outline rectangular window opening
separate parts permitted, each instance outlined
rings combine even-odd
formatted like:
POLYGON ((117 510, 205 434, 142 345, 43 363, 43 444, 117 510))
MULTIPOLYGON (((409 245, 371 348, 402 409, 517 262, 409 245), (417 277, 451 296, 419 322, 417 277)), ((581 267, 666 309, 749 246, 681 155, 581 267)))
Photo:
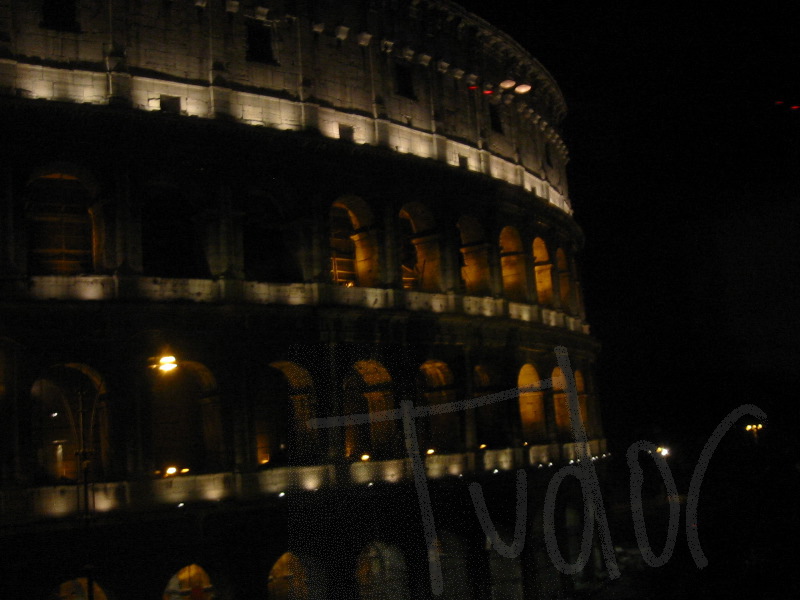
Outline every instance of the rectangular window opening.
POLYGON ((250 22, 247 27, 247 44, 246 61, 257 62, 267 64, 277 64, 273 48, 272 32, 269 26, 254 22, 250 22))
POLYGON ((173 114, 181 114, 181 98, 177 96, 161 95, 160 98, 160 108, 161 112, 173 114))
POLYGON ((396 94, 413 100, 417 99, 415 94, 413 82, 413 75, 411 65, 398 62, 394 64, 395 92, 396 94))
POLYGON ((490 122, 491 130, 497 133, 503 134, 504 132, 500 112, 499 105, 493 104, 489 105, 490 118, 490 122))
POLYGON ((76 0, 44 0, 41 5, 42 15, 42 20, 39 27, 52 30, 66 32, 79 32, 80 28, 77 18, 77 4, 76 0))
POLYGON ((469 168, 469 160, 467 156, 463 155, 458 155, 458 165, 460 168, 467 169, 469 168))
POLYGON ((351 142, 355 141, 354 140, 354 127, 340 123, 338 126, 339 130, 339 139, 351 142))

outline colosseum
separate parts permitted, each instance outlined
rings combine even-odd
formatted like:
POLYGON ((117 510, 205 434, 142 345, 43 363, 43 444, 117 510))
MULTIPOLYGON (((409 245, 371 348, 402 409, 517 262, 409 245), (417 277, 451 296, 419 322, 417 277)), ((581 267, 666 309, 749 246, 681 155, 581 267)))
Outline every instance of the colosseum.
MULTIPOLYGON (((315 599, 409 600, 413 598, 500 600, 562 598, 591 591, 607 576, 597 538, 583 569, 570 576, 556 568, 545 542, 544 494, 558 469, 584 458, 603 471, 606 447, 593 380, 598 347, 586 323, 576 258, 584 240, 572 214, 565 175, 568 154, 559 130, 566 106, 555 80, 525 49, 503 32, 448 0, 0 0, 0 490, 0 597, 42 600, 315 599), (506 544, 515 536, 516 478, 526 473, 529 490, 525 544, 514 557, 499 551, 478 520, 469 485, 479 483, 493 522, 506 544), (429 410, 411 422, 385 417, 410 404, 429 410), (453 406, 512 389, 506 401, 453 406), (431 563, 440 564, 442 586, 435 586, 431 563), (570 368, 559 362, 557 347, 567 349, 570 368), (572 435, 577 414, 587 439, 572 435), (415 480, 414 459, 425 468, 415 480)), ((564 481, 555 506, 554 537, 565 560, 577 559, 585 514, 580 485, 564 481)))

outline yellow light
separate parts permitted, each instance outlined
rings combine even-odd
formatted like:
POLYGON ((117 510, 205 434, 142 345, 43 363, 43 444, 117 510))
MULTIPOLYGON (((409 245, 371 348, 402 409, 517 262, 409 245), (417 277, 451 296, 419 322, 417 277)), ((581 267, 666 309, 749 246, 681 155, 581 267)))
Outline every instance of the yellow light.
POLYGON ((659 448, 659 450, 658 450, 661 455, 665 457, 669 455, 669 449, 665 448, 659 448))
POLYGON ((167 476, 171 476, 176 474, 178 470, 177 468, 173 466, 174 467, 168 467, 165 472, 167 476))
POLYGON ((367 461, 370 460, 370 455, 366 454, 364 454, 361 456, 361 460, 363 461, 367 461))
POLYGON ((523 94, 527 93, 531 90, 531 86, 528 84, 521 84, 516 87, 514 91, 519 94, 523 94))
POLYGON ((745 431, 750 431, 752 429, 752 425, 747 425, 745 429, 747 430, 745 431))
POLYGON ((435 450, 431 448, 432 449, 428 449, 427 452, 428 455, 431 455, 435 453, 435 450))
POLYGON ((158 369, 164 372, 168 372, 171 371, 177 367, 176 360, 175 356, 164 356, 159 359, 158 369))
POLYGON ((180 471, 180 473, 184 474, 189 472, 191 470, 188 468, 182 468, 180 471))
POLYGON ((498 85, 504 90, 506 90, 511 88, 515 86, 516 84, 515 80, 508 79, 503 81, 498 85))
POLYGON ((760 423, 758 426, 758 429, 762 429, 763 427, 762 423, 761 425, 760 423))
POLYGON ((481 444, 479 447, 479 449, 486 449, 487 447, 487 445, 485 444, 481 444))
POLYGON ((269 463, 269 458, 265 458, 260 461, 260 464, 265 464, 269 463))

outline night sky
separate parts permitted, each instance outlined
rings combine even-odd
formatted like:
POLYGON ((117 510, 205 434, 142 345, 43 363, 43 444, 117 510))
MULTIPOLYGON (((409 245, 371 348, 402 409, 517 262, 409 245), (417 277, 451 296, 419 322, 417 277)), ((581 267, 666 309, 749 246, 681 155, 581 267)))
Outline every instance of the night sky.
POLYGON ((563 129, 571 157, 568 172, 575 217, 587 235, 580 264, 589 320, 602 348, 597 376, 607 435, 616 450, 641 437, 693 447, 701 444, 729 411, 747 401, 766 409, 775 435, 788 435, 798 419, 797 393, 800 329, 800 260, 796 241, 800 235, 799 149, 800 106, 799 39, 791 2, 734 5, 557 0, 480 2, 464 0, 463 5, 513 36, 549 70, 563 90, 569 110, 563 129))

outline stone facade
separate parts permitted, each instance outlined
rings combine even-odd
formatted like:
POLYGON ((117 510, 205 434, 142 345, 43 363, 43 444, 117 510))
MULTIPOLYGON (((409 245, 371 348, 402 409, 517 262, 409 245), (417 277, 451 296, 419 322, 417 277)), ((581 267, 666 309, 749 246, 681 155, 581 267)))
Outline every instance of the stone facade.
MULTIPOLYGON (((592 378, 597 344, 588 334, 575 258, 583 238, 571 215, 564 173, 567 154, 556 127, 566 111, 559 90, 547 72, 512 39, 453 3, 441 1, 245 2, 165 0, 0 1, 0 406, 0 491, 1 589, 9 597, 79 597, 90 578, 98 584, 94 598, 433 598, 428 572, 430 552, 440 553, 446 598, 547 598, 592 587, 603 574, 595 559, 577 576, 560 576, 543 550, 543 494, 557 467, 582 459, 603 462, 606 447, 592 378), (423 417, 415 422, 439 533, 435 549, 426 549, 406 431, 402 422, 375 417, 406 402, 433 407, 525 386, 506 401, 423 417), (528 539, 520 557, 504 558, 488 543, 472 508, 467 485, 479 481, 505 540, 514 529, 514 472, 524 468, 530 484, 528 539), (575 442, 566 398, 573 382, 586 443, 575 442), (315 418, 370 414, 367 420, 318 429, 315 418), (566 347, 571 368, 561 369, 554 348, 566 347)), ((555 516, 564 556, 576 558, 583 511, 577 486, 561 493, 555 516)))

